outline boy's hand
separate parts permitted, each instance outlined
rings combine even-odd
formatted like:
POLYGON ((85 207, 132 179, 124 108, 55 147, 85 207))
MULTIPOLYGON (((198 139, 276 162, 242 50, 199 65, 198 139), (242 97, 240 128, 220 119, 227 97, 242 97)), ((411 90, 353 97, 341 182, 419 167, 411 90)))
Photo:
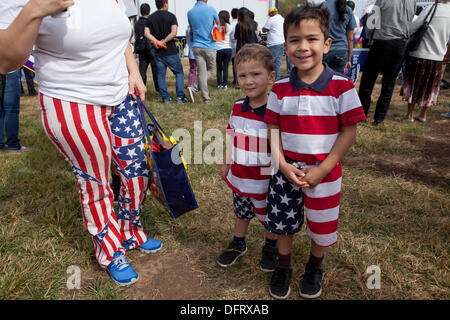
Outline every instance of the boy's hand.
POLYGON ((230 169, 230 165, 228 164, 223 164, 221 167, 221 175, 222 179, 225 179, 228 174, 228 173, 230 169))
POLYGON ((305 173, 291 164, 287 163, 280 165, 280 170, 283 174, 290 182, 299 187, 307 187, 307 182, 301 180, 305 175, 305 173))
POLYGON ((308 185, 304 186, 305 187, 309 188, 313 188, 319 184, 325 177, 328 173, 319 166, 315 166, 305 170, 305 176, 300 180, 308 185))

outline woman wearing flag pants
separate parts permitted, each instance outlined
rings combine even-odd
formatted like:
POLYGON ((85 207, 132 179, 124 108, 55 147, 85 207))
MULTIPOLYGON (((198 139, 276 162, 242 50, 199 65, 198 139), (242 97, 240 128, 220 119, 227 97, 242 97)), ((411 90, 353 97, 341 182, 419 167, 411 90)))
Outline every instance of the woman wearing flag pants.
POLYGON ((139 220, 148 182, 148 165, 144 154, 143 141, 144 134, 139 120, 134 100, 137 94, 144 100, 146 90, 128 41, 132 32, 122 0, 55 0, 12 0, 0 2, 0 74, 18 68, 25 62, 34 45, 35 68, 39 83, 42 124, 47 135, 69 163, 77 180, 84 222, 93 240, 96 258, 100 266, 108 270, 114 281, 120 285, 128 285, 137 281, 138 275, 126 259, 126 250, 138 248, 145 252, 153 252, 161 249, 161 241, 147 237, 139 220), (121 190, 117 214, 113 206, 113 193, 109 183, 111 160, 121 176, 121 190))

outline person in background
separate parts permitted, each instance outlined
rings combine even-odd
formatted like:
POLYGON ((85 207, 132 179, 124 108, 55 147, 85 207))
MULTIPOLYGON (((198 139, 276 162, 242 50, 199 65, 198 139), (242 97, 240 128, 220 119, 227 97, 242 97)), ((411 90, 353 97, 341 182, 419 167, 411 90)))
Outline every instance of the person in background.
POLYGON ((368 17, 366 23, 366 36, 373 39, 373 43, 370 48, 362 75, 358 93, 367 118, 371 103, 371 97, 374 86, 380 72, 383 74, 381 84, 381 92, 378 98, 375 111, 373 123, 375 126, 383 122, 386 116, 392 96, 396 79, 401 68, 405 53, 406 45, 406 39, 411 35, 410 28, 411 24, 416 8, 416 0, 377 0, 375 4, 378 8, 376 17, 374 17, 375 22, 379 22, 380 29, 370 29, 367 23, 372 17, 368 17), (374 33, 371 36, 368 32, 374 33))
POLYGON ((219 24, 219 19, 215 8, 207 4, 208 0, 197 0, 195 6, 187 12, 188 21, 193 33, 193 49, 197 65, 198 80, 196 85, 188 88, 190 95, 200 91, 204 103, 209 104, 211 101, 208 88, 208 80, 213 73, 216 63, 216 45, 212 37, 212 31, 214 26, 219 24))
POLYGON ((330 36, 332 40, 330 51, 326 54, 324 59, 328 66, 337 72, 343 73, 351 67, 351 61, 354 38, 354 30, 357 26, 355 20, 353 12, 347 4, 346 0, 326 0, 324 4, 330 11, 331 19, 331 23, 330 36))
POLYGON ((234 36, 237 42, 236 49, 236 54, 246 43, 256 43, 258 42, 256 34, 257 30, 257 25, 252 17, 252 13, 249 9, 245 7, 241 7, 238 12, 238 22, 235 29, 234 36))
POLYGON ((262 29, 263 32, 267 33, 267 46, 272 53, 274 60, 275 69, 276 75, 276 80, 280 79, 280 72, 282 60, 285 52, 284 49, 284 41, 283 28, 284 18, 278 13, 278 9, 274 7, 269 9, 269 17, 267 21, 262 29))
POLYGON ((404 81, 400 93, 404 101, 408 102, 408 109, 404 119, 405 121, 412 122, 416 120, 420 122, 427 122, 427 112, 431 106, 436 105, 440 90, 440 84, 442 72, 443 61, 447 51, 447 43, 450 36, 450 5, 447 0, 435 0, 436 9, 433 16, 434 6, 428 6, 411 25, 411 34, 420 28, 428 14, 432 11, 428 18, 429 26, 421 41, 417 50, 408 53, 405 63, 405 72, 404 81), (416 104, 421 107, 421 111, 419 115, 414 118, 414 109, 416 104))
MULTIPOLYGON (((188 24, 186 31, 186 36, 188 48, 189 69, 188 80, 188 88, 192 87, 195 85, 197 69, 197 65, 193 51, 192 45, 193 41, 193 34, 191 29, 189 25, 188 24)), ((195 98, 192 90, 188 90, 190 100, 193 104, 195 102, 195 98)))
MULTIPOLYGON (((25 78, 25 80, 27 87, 28 92, 28 96, 36 96, 37 94, 37 92, 35 88, 34 79, 34 72, 29 69, 25 67, 22 67, 21 70, 25 78)), ((21 95, 24 95, 24 91, 23 89, 22 82, 21 84, 21 95)))
POLYGON ((361 36, 362 28, 359 17, 358 16, 355 11, 355 5, 354 1, 347 1, 347 7, 348 5, 351 9, 353 13, 355 19, 356 27, 354 30, 354 48, 357 43, 358 45, 361 36))
POLYGON ((238 22, 238 8, 233 8, 231 11, 231 15, 232 19, 230 23, 231 30, 230 37, 230 42, 232 50, 232 57, 231 61, 232 61, 233 76, 233 80, 232 84, 235 85, 237 84, 237 81, 235 69, 234 59, 236 52, 236 40, 234 34, 236 26, 238 22))
POLYGON ((155 56, 155 48, 145 36, 145 27, 148 21, 150 14, 150 7, 147 3, 143 3, 140 8, 141 17, 136 21, 134 26, 135 34, 135 43, 134 45, 135 51, 138 55, 139 63, 139 70, 145 85, 147 82, 147 71, 149 64, 151 67, 153 81, 156 92, 159 92, 159 88, 157 78, 158 77, 156 61, 155 56))
POLYGON ((230 23, 230 15, 228 11, 223 10, 219 12, 220 29, 221 27, 224 32, 225 36, 223 41, 217 41, 216 44, 217 52, 216 50, 217 79, 218 89, 221 90, 227 91, 228 87, 228 73, 229 65, 231 58, 232 54, 232 50, 230 40, 230 36, 232 29, 230 23))
POLYGON ((167 90, 166 73, 168 67, 175 76, 176 82, 176 88, 177 104, 189 103, 184 92, 184 73, 180 58, 174 40, 178 31, 178 24, 176 16, 172 13, 168 11, 168 0, 154 0, 158 10, 148 17, 144 33, 145 35, 156 48, 155 52, 156 68, 157 68, 159 92, 164 103, 170 104, 172 99, 167 90))

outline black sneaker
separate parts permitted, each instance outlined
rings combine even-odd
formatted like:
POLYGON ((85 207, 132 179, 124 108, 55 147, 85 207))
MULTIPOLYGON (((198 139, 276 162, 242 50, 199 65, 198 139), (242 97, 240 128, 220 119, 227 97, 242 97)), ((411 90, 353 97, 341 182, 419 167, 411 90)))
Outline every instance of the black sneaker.
POLYGON ((278 263, 277 248, 272 246, 266 245, 264 245, 262 249, 262 255, 260 265, 260 269, 265 272, 271 272, 275 271, 275 269, 278 263))
POLYGON ((316 298, 320 296, 322 291, 321 286, 323 275, 323 271, 322 267, 316 267, 312 264, 308 263, 305 268, 305 272, 302 277, 303 277, 301 284, 300 290, 300 294, 302 297, 311 299, 316 298))
POLYGON ((236 260, 247 252, 247 248, 244 244, 244 246, 239 246, 236 242, 232 241, 229 244, 228 248, 224 251, 222 253, 219 257, 217 261, 218 265, 222 267, 226 267, 230 266, 236 262, 236 260))
POLYGON ((288 268, 276 267, 271 279, 270 284, 269 292, 271 296, 277 299, 286 299, 290 294, 291 289, 290 288, 290 281, 292 274, 292 268, 288 268))

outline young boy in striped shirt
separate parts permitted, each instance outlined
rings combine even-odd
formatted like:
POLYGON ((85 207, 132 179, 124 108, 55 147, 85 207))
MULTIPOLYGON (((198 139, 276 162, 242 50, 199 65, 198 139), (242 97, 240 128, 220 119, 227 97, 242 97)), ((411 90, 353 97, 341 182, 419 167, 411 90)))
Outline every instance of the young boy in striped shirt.
MULTIPOLYGON (((264 46, 257 44, 247 44, 239 51, 235 57, 236 72, 239 85, 246 98, 237 100, 234 104, 227 129, 228 140, 226 155, 221 170, 222 177, 232 190, 235 214, 234 236, 227 249, 219 256, 217 263, 224 268, 231 265, 241 256, 247 252, 245 237, 250 220, 256 216, 263 225, 266 215, 266 203, 270 172, 271 158, 267 124, 263 121, 268 97, 267 92, 268 86, 273 84, 275 77, 273 57, 270 51, 264 46)), ((263 246, 260 267, 264 272, 274 272, 277 262, 276 235, 267 231, 265 245, 263 246)))
POLYGON ((278 235, 278 265, 271 279, 269 292, 274 298, 285 299, 290 295, 290 280, 292 275, 291 254, 293 235, 301 230, 304 218, 306 215, 306 232, 311 239, 311 248, 310 255, 300 287, 300 296, 307 298, 315 298, 321 295, 321 283, 323 275, 322 262, 326 248, 337 242, 337 230, 342 172, 340 161, 355 141, 357 122, 365 120, 365 115, 352 81, 341 74, 335 72, 322 62, 322 58, 330 49, 331 41, 329 37, 330 23, 330 13, 324 6, 308 4, 293 9, 286 17, 284 24, 285 48, 288 57, 295 67, 289 76, 275 82, 270 93, 264 120, 269 124, 271 148, 275 170, 270 179, 267 203, 267 217, 265 225, 268 230, 278 235))

